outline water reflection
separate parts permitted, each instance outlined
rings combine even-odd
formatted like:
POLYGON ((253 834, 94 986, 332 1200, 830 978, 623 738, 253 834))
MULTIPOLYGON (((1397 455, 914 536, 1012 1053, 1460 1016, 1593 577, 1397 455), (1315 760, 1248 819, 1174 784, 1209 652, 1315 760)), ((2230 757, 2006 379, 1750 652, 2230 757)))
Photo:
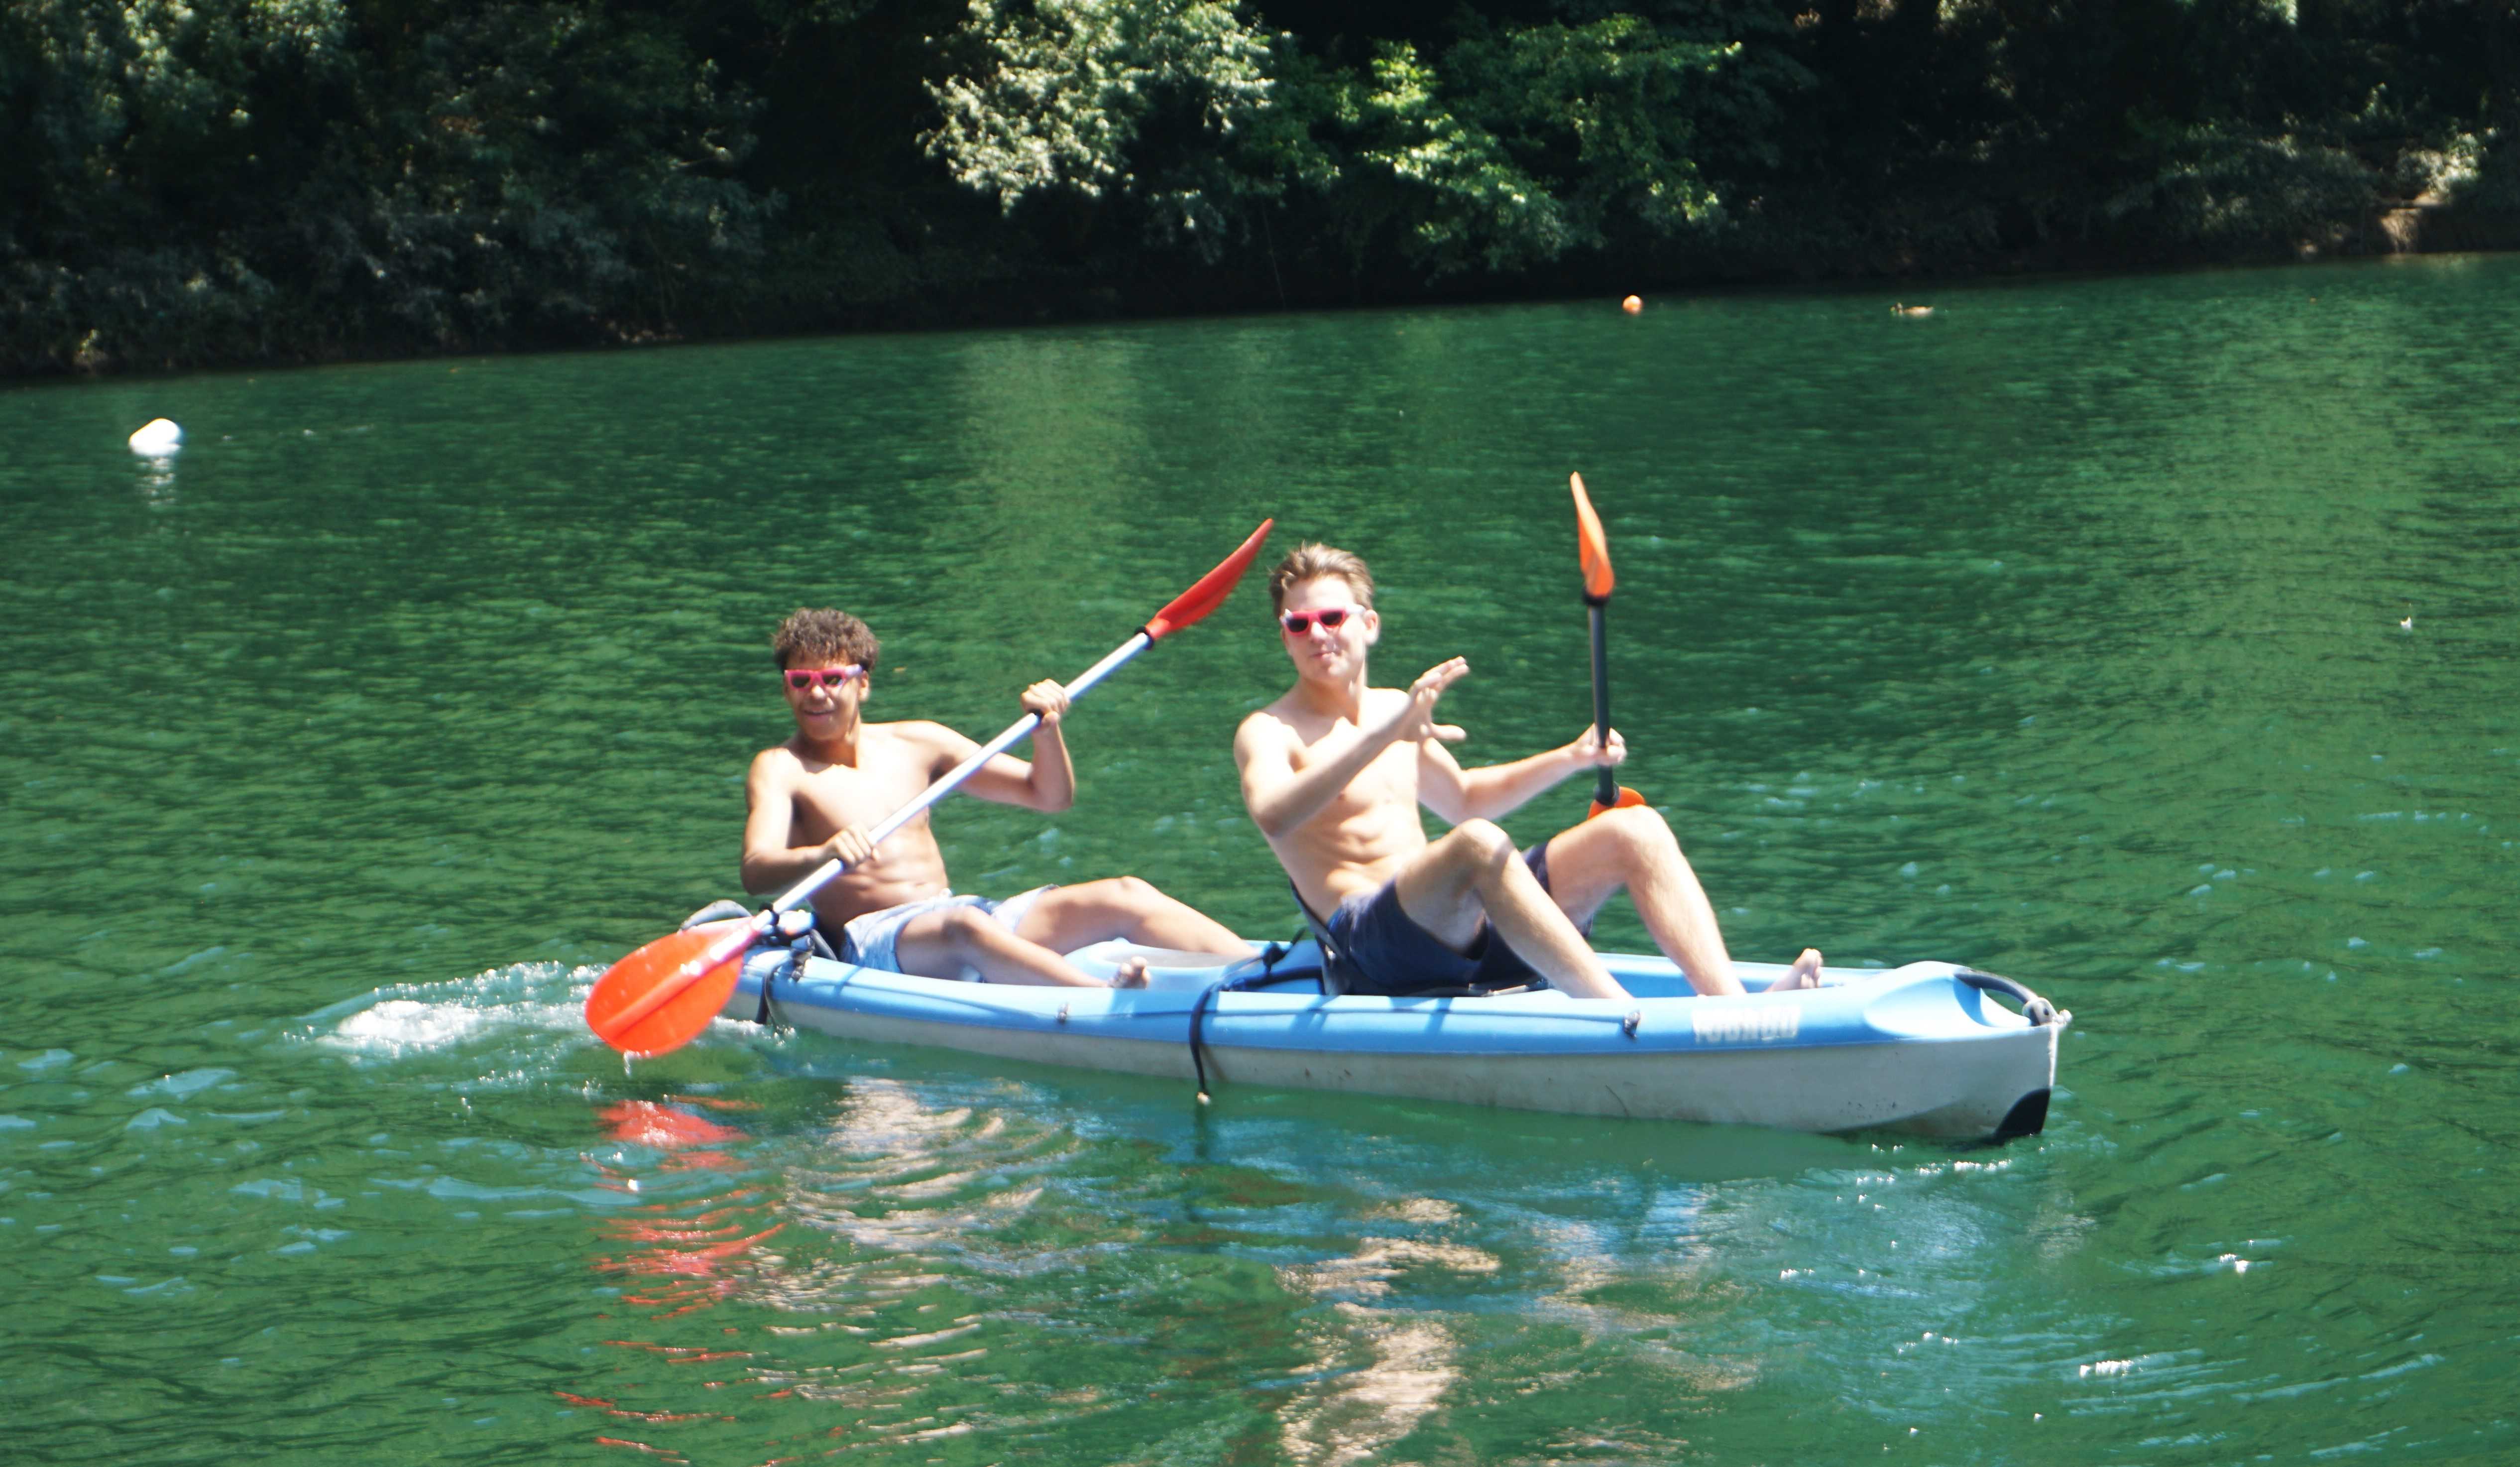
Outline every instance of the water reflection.
POLYGON ((143 502, 154 509, 172 508, 177 503, 175 466, 175 457, 171 454, 141 457, 138 483, 143 502))
MULTIPOLYGON (((622 1292, 623 1303, 659 1311, 648 1317, 659 1320, 703 1308, 732 1296, 742 1282, 731 1265, 784 1226, 780 1223, 746 1234, 743 1227, 762 1211, 747 1187, 721 1195, 717 1205, 684 1218, 680 1202, 654 1202, 607 1220, 603 1233, 608 1240, 629 1245, 630 1252, 597 1258, 597 1271, 621 1274, 637 1281, 622 1292)), ((667 1173, 698 1169, 732 1173, 741 1164, 714 1146, 745 1140, 744 1133, 703 1119, 678 1105, 632 1099, 614 1104, 600 1114, 613 1141, 661 1153, 660 1169, 667 1173)), ((606 1168, 602 1185, 637 1192, 637 1175, 606 1168)))
MULTIPOLYGON (((1420 1456, 1435 1443, 1507 1439, 1556 1454, 1608 1441, 1647 1457, 1770 1431, 1778 1403, 1754 1386, 1812 1370, 1878 1383, 1864 1411, 1893 1418, 1952 1390, 2006 1397, 2031 1373, 2092 1363, 2091 1323, 1989 1300, 1977 1282, 1995 1260, 2018 1254, 2068 1265, 2097 1223, 2028 1152, 1975 1158, 1927 1148, 1411 1107, 1359 1119, 1315 1096, 1266 1096, 1193 1120, 1164 1086, 1100 1078, 1051 1088, 940 1061, 917 1077, 852 1074, 749 1138, 686 1103, 614 1104, 604 1113, 615 1141, 657 1152, 642 1172, 656 1187, 735 1162, 710 1193, 651 1204, 608 1235, 637 1246, 604 1259, 650 1323, 620 1341, 650 1364, 622 1368, 644 1387, 572 1388, 648 1422, 707 1434, 737 1423, 779 1455, 847 1449, 908 1451, 947 1435, 1058 1443, 1100 1460, 1216 1460, 1251 1452, 1312 1466, 1420 1456), (1465 1152, 1464 1126, 1489 1139, 1465 1152)), ((864 1069, 822 1040, 790 1039, 807 1068, 864 1069)), ((697 1454, 691 1442, 651 1433, 642 1444, 697 1454)))
POLYGON ((1342 1467, 1348 1463, 1372 1460, 1408 1436, 1458 1382, 1457 1344, 1440 1321, 1383 1314, 1343 1301, 1333 1306, 1330 1324, 1312 1329, 1320 1351, 1309 1370, 1321 1383, 1301 1388, 1283 1408, 1280 1441, 1288 1458, 1309 1467, 1342 1467))
MULTIPOLYGON (((1441 1270, 1463 1280, 1491 1278, 1501 1271, 1500 1260, 1477 1248, 1415 1237, 1369 1235, 1347 1256, 1279 1269, 1287 1289, 1326 1300, 1331 1307, 1306 1321, 1304 1336, 1313 1352, 1305 1383, 1282 1407, 1280 1440, 1289 1459, 1313 1467, 1337 1467, 1373 1458, 1409 1435, 1460 1381, 1459 1345, 1441 1314, 1388 1307, 1393 1279, 1407 1271, 1441 1270)), ((1436 1198, 1409 1198, 1375 1208, 1368 1215, 1375 1223, 1441 1230, 1460 1221, 1459 1208, 1436 1198)))
MULTIPOLYGON (((736 1297, 762 1261, 759 1247, 786 1224, 761 1225, 766 1212, 755 1189, 742 1186, 646 1202, 603 1221, 598 1233, 620 1251, 597 1254, 591 1264, 599 1275, 619 1279, 619 1303, 646 1312, 637 1332, 717 1307, 736 1297)), ((654 1171, 660 1178, 740 1172, 742 1164, 724 1148, 749 1140, 745 1132, 705 1118, 698 1109, 754 1110, 749 1103, 676 1096, 666 1102, 632 1098, 604 1107, 597 1115, 606 1138, 621 1149, 597 1164, 601 1187, 637 1196, 647 1185, 631 1159, 643 1153, 654 1156, 654 1171)), ((716 1410, 645 1409, 627 1402, 652 1392, 636 1365, 616 1366, 603 1394, 555 1391, 559 1398, 621 1421, 658 1428, 735 1419, 716 1410)), ((746 1350, 612 1337, 605 1345, 652 1357, 670 1367, 699 1366, 712 1377, 752 1356, 746 1350)), ((635 1447, 677 1462, 689 1459, 650 1440, 615 1437, 598 1432, 598 1444, 635 1447)), ((720 1389, 723 1379, 703 1380, 703 1390, 720 1389)))

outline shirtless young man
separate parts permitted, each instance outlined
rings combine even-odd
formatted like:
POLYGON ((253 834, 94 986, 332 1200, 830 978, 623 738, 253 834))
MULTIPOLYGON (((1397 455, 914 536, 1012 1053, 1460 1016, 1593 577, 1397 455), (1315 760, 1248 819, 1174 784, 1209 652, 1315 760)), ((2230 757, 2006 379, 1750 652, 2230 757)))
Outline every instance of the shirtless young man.
MULTIPOLYGON (((1033 890, 999 902, 950 893, 944 861, 924 811, 875 848, 865 833, 980 747, 953 729, 928 721, 871 723, 862 718, 879 644, 860 619, 832 610, 799 610, 781 625, 772 640, 796 734, 754 757, 748 776, 742 875, 746 891, 764 894, 791 885, 834 857, 849 864, 812 898, 819 922, 847 961, 918 976, 1101 987, 1061 954, 1092 942, 1119 937, 1150 946, 1247 956, 1250 946, 1218 923, 1134 876, 1033 890)), ((1075 773, 1058 725, 1068 703, 1060 683, 1043 680, 1023 692, 1022 706, 1041 716, 1029 762, 1000 754, 969 775, 961 792, 1047 813, 1073 803, 1075 773)), ((1146 965, 1132 959, 1114 986, 1143 986, 1146 965)))
MULTIPOLYGON (((1380 631, 1366 565, 1349 553, 1311 543, 1293 551, 1273 572, 1269 586, 1297 684, 1240 725, 1235 747, 1246 806, 1300 893, 1378 993, 1465 985, 1507 986, 1538 977, 1575 997, 1627 997, 1586 940, 1585 927, 1612 894, 1626 889, 1657 944, 1701 993, 1741 993, 1709 901, 1662 816, 1647 806, 1616 808, 1520 853, 1495 821, 1571 775, 1624 761, 1624 742, 1613 729, 1604 750, 1590 727, 1573 744, 1508 763, 1464 770, 1445 746, 1466 737, 1462 728, 1433 721, 1437 699, 1469 670, 1459 657, 1428 670, 1407 691, 1370 686, 1366 660, 1380 631), (1455 826, 1430 843, 1419 821, 1420 802, 1455 826)), ((1821 954, 1807 948, 1777 988, 1816 986, 1821 954)))

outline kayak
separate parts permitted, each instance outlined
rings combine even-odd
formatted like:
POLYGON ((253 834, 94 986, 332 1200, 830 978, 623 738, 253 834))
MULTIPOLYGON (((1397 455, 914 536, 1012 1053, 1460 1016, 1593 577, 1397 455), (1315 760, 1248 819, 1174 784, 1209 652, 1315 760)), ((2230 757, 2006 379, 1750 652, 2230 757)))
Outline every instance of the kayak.
POLYGON ((754 948, 720 1017, 818 1031, 843 1039, 935 1046, 997 1058, 1171 1077, 1197 1083, 1200 1097, 1240 1086, 1299 1087, 1570 1114, 1761 1124, 1815 1133, 1894 1129, 1953 1140, 2000 1142, 2043 1129, 2053 1083, 2058 1037, 2071 1018, 2010 980, 1937 961, 1887 969, 1823 969, 1822 987, 1770 993, 1784 965, 1735 964, 1745 994, 1698 997, 1670 961, 1657 955, 1601 954, 1631 999, 1577 999, 1546 987, 1479 996, 1389 997, 1325 992, 1319 947, 1309 939, 1290 944, 1254 942, 1248 959, 1101 942, 1068 955, 1083 972, 1106 979, 1131 956, 1148 962, 1148 986, 1125 989, 1016 986, 922 978, 844 963, 798 944, 754 948))

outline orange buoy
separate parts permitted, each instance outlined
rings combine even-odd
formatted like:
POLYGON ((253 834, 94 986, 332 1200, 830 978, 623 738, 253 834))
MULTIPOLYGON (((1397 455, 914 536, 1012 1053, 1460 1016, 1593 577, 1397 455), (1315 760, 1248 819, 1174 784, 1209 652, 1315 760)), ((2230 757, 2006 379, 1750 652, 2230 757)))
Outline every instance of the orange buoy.
POLYGON ((1621 301, 1621 307, 1623 311, 1631 315, 1640 313, 1642 308, 1642 302, 1641 298, 1635 295, 1629 295, 1621 301))

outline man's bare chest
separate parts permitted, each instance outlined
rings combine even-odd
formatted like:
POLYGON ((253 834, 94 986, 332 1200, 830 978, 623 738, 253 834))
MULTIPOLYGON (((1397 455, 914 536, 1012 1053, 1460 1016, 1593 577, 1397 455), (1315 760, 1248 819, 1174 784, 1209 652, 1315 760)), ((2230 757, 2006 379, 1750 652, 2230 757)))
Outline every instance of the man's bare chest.
MULTIPOLYGON (((1418 792, 1418 754, 1415 744, 1399 744, 1383 750, 1353 777, 1324 807, 1322 817, 1336 823, 1389 807, 1414 808, 1418 792)), ((1319 745, 1335 743, 1326 736, 1297 753, 1292 764, 1299 772, 1320 759, 1319 745)))
POLYGON ((790 791, 797 816, 809 837, 822 838, 849 825, 873 825, 913 800, 925 787, 924 769, 906 760, 887 759, 869 767, 832 764, 801 771, 790 791))

